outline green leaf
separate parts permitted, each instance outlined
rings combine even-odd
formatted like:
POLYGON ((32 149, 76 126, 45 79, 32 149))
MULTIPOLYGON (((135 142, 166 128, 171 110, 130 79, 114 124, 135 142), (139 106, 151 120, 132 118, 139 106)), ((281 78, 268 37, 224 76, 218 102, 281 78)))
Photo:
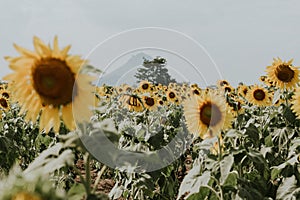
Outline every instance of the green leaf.
POLYGON ((293 176, 286 178, 280 185, 277 191, 276 198, 276 199, 281 200, 296 200, 297 198, 296 196, 297 194, 299 199, 300 189, 297 185, 297 181, 294 175, 293 176))
POLYGON ((287 119, 290 123, 294 123, 296 118, 295 114, 293 113, 290 107, 285 107, 283 115, 283 117, 287 119))
POLYGON ((282 93, 279 89, 275 91, 274 94, 272 101, 272 104, 274 104, 280 99, 281 95, 281 93, 282 93))
POLYGON ((236 187, 237 185, 238 173, 237 171, 233 171, 229 173, 226 179, 223 184, 223 186, 227 186, 236 187))
POLYGON ((221 185, 223 185, 227 177, 234 162, 234 158, 232 154, 229 154, 231 155, 225 157, 220 163, 220 168, 221 174, 220 181, 221 185))
POLYGON ((70 189, 67 194, 69 200, 70 199, 75 200, 79 200, 83 199, 83 197, 85 194, 85 188, 83 184, 82 184, 77 183, 73 185, 70 189))
POLYGON ((274 145, 272 140, 272 136, 271 135, 267 135, 269 136, 265 137, 264 141, 267 148, 268 147, 272 147, 274 145))
POLYGON ((298 155, 295 155, 295 156, 291 158, 285 162, 277 166, 275 166, 271 167, 271 178, 272 180, 278 177, 278 176, 281 172, 282 170, 288 166, 292 166, 296 164, 297 162, 298 164, 298 155))
POLYGON ((199 171, 200 167, 198 166, 194 166, 191 170, 185 177, 183 181, 180 186, 178 195, 178 199, 180 199, 181 196, 186 196, 186 198, 193 194, 198 193, 200 189, 201 186, 207 186, 208 183, 210 179, 210 173, 209 171, 205 171, 200 177, 199 175, 199 171), (187 194, 188 192, 188 195, 186 195, 187 194))
POLYGON ((246 128, 246 130, 245 134, 249 136, 249 137, 253 143, 257 144, 257 143, 259 140, 259 132, 256 126, 252 124, 248 124, 250 125, 246 128))

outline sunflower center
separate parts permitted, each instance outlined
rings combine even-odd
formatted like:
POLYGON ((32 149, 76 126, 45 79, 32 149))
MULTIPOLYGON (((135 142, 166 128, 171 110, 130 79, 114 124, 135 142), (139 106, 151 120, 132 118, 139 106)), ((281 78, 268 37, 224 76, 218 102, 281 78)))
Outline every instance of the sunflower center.
POLYGON ((145 103, 149 106, 153 106, 155 103, 153 98, 149 97, 148 97, 145 99, 145 103))
POLYGON ((174 92, 170 92, 169 95, 169 96, 171 99, 175 98, 175 93, 174 92))
POLYGON ((35 63, 35 67, 34 67, 32 72, 33 82, 33 86, 36 91, 39 95, 42 100, 42 105, 51 105, 56 106, 68 104, 72 101, 73 88, 75 81, 74 75, 65 61, 53 58, 45 58, 47 59, 42 59, 35 63))
POLYGON ((213 126, 217 124, 221 121, 222 117, 222 114, 218 106, 214 104, 210 103, 212 102, 208 102, 204 104, 200 107, 200 118, 201 122, 205 124, 207 126, 213 126))
POLYGON ((149 84, 147 83, 146 83, 142 85, 142 89, 147 90, 149 88, 149 84))
POLYGON ((231 92, 231 88, 230 87, 226 87, 224 88, 225 92, 231 92))
POLYGON ((293 79, 294 75, 294 71, 287 65, 282 64, 284 65, 279 65, 276 70, 275 73, 277 77, 280 81, 286 82, 290 82, 293 79))
POLYGON ((8 104, 6 99, 2 98, 0 98, 0 105, 4 108, 8 108, 8 104))
POLYGON ((6 92, 4 92, 3 91, 2 96, 8 99, 9 98, 9 94, 6 92))
POLYGON ((199 95, 200 95, 200 93, 196 88, 193 92, 194 94, 199 95))
POLYGON ((256 89, 253 94, 253 96, 255 99, 260 101, 265 99, 265 95, 266 96, 264 91, 260 89, 256 89))

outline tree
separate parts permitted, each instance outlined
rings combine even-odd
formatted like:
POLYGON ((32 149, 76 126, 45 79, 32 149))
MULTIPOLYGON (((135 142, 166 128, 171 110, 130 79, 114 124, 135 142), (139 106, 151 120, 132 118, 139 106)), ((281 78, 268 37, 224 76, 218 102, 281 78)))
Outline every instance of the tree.
POLYGON ((152 60, 148 60, 144 58, 143 67, 138 69, 137 68, 137 72, 134 76, 139 80, 136 82, 139 82, 143 80, 147 80, 153 84, 158 84, 167 85, 172 82, 176 83, 176 80, 172 78, 171 77, 168 72, 168 70, 166 67, 166 59, 165 59, 161 57, 157 57, 152 60))

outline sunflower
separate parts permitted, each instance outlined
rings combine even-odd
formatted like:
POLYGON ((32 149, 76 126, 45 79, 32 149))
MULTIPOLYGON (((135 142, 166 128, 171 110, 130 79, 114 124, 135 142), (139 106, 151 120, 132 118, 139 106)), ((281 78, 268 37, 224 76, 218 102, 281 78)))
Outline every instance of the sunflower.
POLYGON ((0 93, 1 97, 8 99, 10 98, 10 92, 8 90, 2 89, 1 91, 0 89, 0 93))
POLYGON ((238 95, 243 96, 241 97, 246 97, 247 94, 249 90, 249 87, 245 85, 239 85, 237 89, 238 91, 238 95))
POLYGON ((157 104, 158 102, 156 98, 155 97, 143 96, 142 98, 144 107, 147 109, 152 111, 156 109, 157 108, 157 104))
POLYGON ((123 95, 120 99, 121 102, 123 106, 129 110, 130 111, 140 112, 144 109, 143 108, 141 101, 139 97, 135 95, 123 95))
POLYGON ((226 80, 218 80, 217 82, 217 86, 218 88, 226 86, 229 86, 230 85, 228 81, 226 80))
POLYGON ((34 194, 33 194, 26 192, 20 192, 15 195, 14 196, 12 199, 13 200, 42 200, 40 197, 34 194))
POLYGON ((228 100, 228 105, 232 108, 232 112, 234 116, 238 116, 236 115, 240 114, 244 113, 244 110, 242 106, 246 103, 243 100, 235 98, 231 99, 229 102, 228 100))
POLYGON ((150 92, 151 87, 152 87, 151 83, 145 80, 143 81, 141 81, 139 85, 139 90, 143 93, 150 92))
POLYGON ((220 88, 223 89, 225 93, 230 93, 234 92, 234 88, 232 86, 228 85, 224 85, 224 86, 220 88))
POLYGON ((221 95, 217 94, 213 92, 208 92, 210 93, 204 95, 200 97, 195 96, 183 102, 184 108, 184 113, 186 121, 187 126, 189 131, 194 134, 198 134, 202 139, 216 135, 222 130, 225 130, 230 127, 233 119, 233 115, 231 114, 226 102, 225 98, 221 95))
POLYGON ((43 43, 38 37, 34 37, 33 40, 35 51, 31 51, 14 44, 15 49, 20 53, 20 57, 6 57, 10 67, 15 72, 4 77, 4 80, 10 81, 9 88, 13 95, 14 99, 18 102, 21 107, 20 114, 26 113, 25 120, 35 122, 40 114, 40 131, 44 130, 47 134, 52 127, 54 132, 58 133, 60 126, 60 117, 62 119, 69 130, 75 130, 75 125, 74 118, 72 113, 73 109, 79 111, 75 114, 80 114, 82 120, 87 120, 91 114, 90 110, 85 108, 85 105, 93 105, 93 89, 90 83, 93 80, 91 76, 85 75, 79 73, 80 67, 87 62, 78 56, 68 55, 70 45, 60 50, 58 44, 58 40, 56 36, 54 39, 53 48, 43 43))
POLYGON ((192 90, 191 88, 191 94, 196 96, 200 96, 201 94, 201 89, 197 88, 193 88, 192 90))
POLYGON ((1 108, 6 111, 9 110, 10 106, 9 105, 8 99, 3 97, 0 97, 0 108, 1 108))
POLYGON ((296 85, 299 81, 299 72, 298 67, 296 67, 292 66, 293 59, 289 60, 288 62, 284 62, 279 58, 275 59, 275 57, 271 66, 267 66, 266 70, 267 74, 269 80, 273 80, 273 83, 276 88, 285 89, 290 89, 296 86, 296 85))
POLYGON ((219 147, 219 143, 220 140, 221 152, 223 153, 225 145, 224 144, 223 139, 221 134, 219 134, 219 139, 220 137, 219 141, 217 140, 213 143, 213 145, 210 149, 211 154, 216 155, 218 155, 220 151, 219 147))
POLYGON ((292 103, 292 107, 291 107, 293 111, 294 111, 297 116, 298 119, 300 119, 300 89, 299 87, 297 88, 296 89, 293 96, 292 103))
POLYGON ((258 106, 267 106, 271 104, 270 96, 266 89, 265 89, 262 87, 256 85, 252 87, 247 93, 246 99, 251 103, 258 106))
POLYGON ((175 91, 171 90, 168 90, 166 94, 166 96, 168 100, 168 101, 173 102, 177 99, 177 95, 175 91))
POLYGON ((157 101, 158 105, 162 106, 166 103, 161 99, 157 99, 159 100, 157 101))

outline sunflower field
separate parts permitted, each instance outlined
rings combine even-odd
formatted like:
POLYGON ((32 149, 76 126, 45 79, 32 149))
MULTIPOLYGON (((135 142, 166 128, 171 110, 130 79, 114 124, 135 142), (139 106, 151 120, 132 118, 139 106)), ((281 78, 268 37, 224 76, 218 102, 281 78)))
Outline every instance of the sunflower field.
POLYGON ((19 56, 5 58, 12 73, 4 76, 0 84, 0 113, 0 200, 49 200, 68 199, 72 200, 121 199, 155 199, 159 200, 182 199, 194 200, 269 199, 300 200, 300 102, 299 69, 293 65, 293 60, 285 61, 276 57, 270 65, 264 68, 266 73, 259 77, 259 84, 251 85, 240 84, 235 88, 226 80, 216 80, 216 86, 203 88, 194 83, 180 83, 172 82, 167 85, 159 84, 144 80, 135 85, 124 84, 116 86, 95 84, 95 80, 99 77, 99 71, 88 65, 88 61, 77 55, 68 54, 71 46, 60 48, 56 36, 52 45, 47 45, 37 37, 33 37, 34 51, 13 44, 19 56))

